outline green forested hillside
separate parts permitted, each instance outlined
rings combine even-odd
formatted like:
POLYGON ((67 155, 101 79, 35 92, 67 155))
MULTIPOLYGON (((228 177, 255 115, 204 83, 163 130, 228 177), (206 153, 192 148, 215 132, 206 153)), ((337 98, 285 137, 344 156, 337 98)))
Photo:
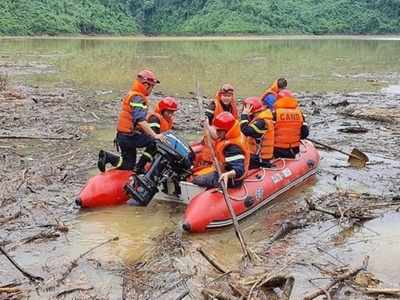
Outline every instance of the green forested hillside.
POLYGON ((400 0, 264 0, 145 0, 139 1, 127 0, 0 0, 0 34, 18 34, 22 35, 47 33, 51 34, 74 33, 133 33, 156 34, 207 34, 258 33, 262 34, 275 33, 311 33, 316 34, 339 33, 400 33, 400 0))
POLYGON ((134 33, 138 31, 135 19, 126 12, 122 4, 127 1, 112 0, 0 0, 0 34, 21 35, 41 34, 88 33, 134 33))

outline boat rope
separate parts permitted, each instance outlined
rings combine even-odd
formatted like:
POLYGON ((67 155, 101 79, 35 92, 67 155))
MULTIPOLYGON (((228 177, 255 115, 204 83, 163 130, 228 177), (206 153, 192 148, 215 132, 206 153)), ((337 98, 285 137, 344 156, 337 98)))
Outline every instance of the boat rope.
POLYGON ((263 172, 261 177, 258 177, 259 173, 258 175, 258 171, 256 177, 255 179, 248 178, 250 179, 245 179, 244 182, 256 182, 263 181, 266 175, 266 170, 265 168, 261 168, 261 169, 263 172))
POLYGON ((230 194, 229 195, 229 190, 228 193, 230 198, 235 201, 244 201, 249 195, 247 187, 245 183, 243 183, 242 188, 244 189, 245 195, 243 196, 237 197, 230 194))

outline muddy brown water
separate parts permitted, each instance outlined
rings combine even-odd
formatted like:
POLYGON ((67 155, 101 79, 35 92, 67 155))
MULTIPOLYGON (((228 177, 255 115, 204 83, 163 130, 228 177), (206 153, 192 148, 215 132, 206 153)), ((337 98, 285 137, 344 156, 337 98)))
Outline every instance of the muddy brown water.
MULTIPOLYGON (((130 85, 134 71, 147 66, 156 71, 162 82, 157 90, 169 95, 186 96, 199 80, 203 95, 212 96, 219 84, 227 81, 237 86, 239 97, 260 94, 265 86, 278 76, 288 77, 290 88, 298 92, 311 128, 311 136, 346 150, 357 147, 368 154, 372 163, 364 169, 349 168, 344 155, 333 152, 321 151, 320 171, 314 180, 280 197, 278 201, 240 223, 250 246, 255 246, 273 232, 279 223, 302 204, 305 197, 322 195, 339 190, 382 195, 399 194, 400 165, 398 152, 399 138, 399 120, 395 119, 393 124, 344 115, 330 104, 346 100, 352 105, 366 109, 370 107, 399 109, 400 93, 400 42, 399 38, 343 39, 338 37, 333 39, 265 39, 204 40, 170 39, 0 39, 0 72, 9 74, 12 81, 52 88, 72 85, 88 91, 97 91, 91 101, 115 101, 130 85), (361 126, 370 130, 364 134, 338 133, 338 129, 347 126, 361 126)), ((154 246, 153 238, 166 230, 173 230, 179 227, 184 207, 154 200, 147 209, 124 206, 83 211, 71 210, 68 223, 70 231, 66 237, 52 242, 51 246, 41 245, 32 251, 16 250, 13 254, 29 270, 39 270, 38 266, 49 265, 59 257, 76 257, 92 246, 114 236, 119 236, 120 240, 98 249, 89 257, 106 267, 103 273, 91 263, 83 265, 84 274, 90 282, 107 282, 100 293, 114 299, 120 299, 121 278, 112 268, 136 260, 154 246)), ((371 268, 383 281, 396 285, 398 265, 391 263, 398 260, 398 232, 394 229, 400 225, 399 214, 389 214, 369 222, 339 245, 322 238, 320 243, 330 245, 329 251, 350 263, 360 260, 365 253, 371 255, 371 268)), ((194 247, 202 246, 227 266, 234 267, 242 254, 231 227, 202 234, 183 236, 193 243, 194 247)), ((110 116, 94 124, 94 129, 82 143, 87 148, 112 150, 115 116, 110 116)), ((321 232, 331 226, 329 221, 308 229, 290 242, 294 252, 321 237, 321 232)), ((298 277, 294 297, 298 297, 313 287, 307 284, 307 270, 294 269, 298 277)), ((7 282, 14 271, 1 257, 0 281, 7 282)), ((189 141, 201 134, 197 131, 181 132, 189 141)), ((40 144, 34 142, 26 145, 26 152, 40 144)), ((182 107, 191 99, 180 98, 182 107)), ((86 176, 92 176, 97 171, 93 168, 86 176)))

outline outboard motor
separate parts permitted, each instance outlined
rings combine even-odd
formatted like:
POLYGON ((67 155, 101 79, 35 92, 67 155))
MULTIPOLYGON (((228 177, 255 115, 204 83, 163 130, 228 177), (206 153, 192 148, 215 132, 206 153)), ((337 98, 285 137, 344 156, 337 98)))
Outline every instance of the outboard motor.
POLYGON ((131 183, 127 184, 125 187, 126 192, 141 205, 147 206, 154 196, 159 190, 159 186, 163 186, 165 191, 168 191, 167 184, 169 182, 174 182, 174 193, 177 197, 180 194, 179 181, 185 180, 186 177, 191 174, 192 163, 194 159, 194 153, 189 145, 187 144, 180 138, 171 132, 168 132, 164 134, 168 142, 168 145, 157 140, 155 141, 157 149, 151 167, 146 174, 142 174, 134 177, 131 183))

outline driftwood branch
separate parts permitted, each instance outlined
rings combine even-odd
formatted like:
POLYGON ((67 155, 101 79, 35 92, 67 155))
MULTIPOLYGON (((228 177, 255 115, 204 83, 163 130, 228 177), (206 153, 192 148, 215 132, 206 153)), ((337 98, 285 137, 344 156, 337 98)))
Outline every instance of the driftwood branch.
POLYGON ((239 296, 242 299, 246 299, 247 291, 240 287, 239 287, 236 285, 232 283, 229 283, 229 285, 233 291, 235 296, 239 296))
POLYGON ((44 280, 42 277, 33 275, 29 273, 23 269, 19 265, 14 259, 10 257, 6 251, 1 247, 0 246, 0 251, 14 266, 17 269, 26 277, 31 281, 42 281, 44 280))
POLYGON ((226 294, 222 292, 212 289, 210 289, 206 288, 202 290, 202 294, 206 297, 208 297, 205 299, 211 299, 228 300, 239 300, 239 298, 229 295, 226 294))
POLYGON ((74 287, 76 288, 67 289, 69 290, 64 290, 60 292, 56 295, 56 298, 59 298, 72 293, 79 291, 88 291, 93 289, 93 287, 74 287))
POLYGON ((204 252, 204 251, 200 246, 197 250, 213 267, 218 271, 222 273, 226 273, 228 272, 225 267, 224 267, 214 259, 210 256, 204 252))
POLYGON ((325 294, 329 292, 329 288, 330 289, 338 283, 350 278, 354 276, 362 270, 366 270, 367 266, 368 266, 369 256, 366 256, 363 261, 362 266, 359 267, 355 269, 349 271, 343 274, 338 276, 331 282, 325 287, 311 293, 307 294, 304 298, 304 300, 311 300, 317 297, 325 294))
POLYGON ((247 299, 250 300, 252 299, 252 295, 255 289, 260 287, 264 285, 266 283, 272 280, 275 278, 280 276, 279 274, 285 270, 289 265, 286 265, 281 268, 275 273, 270 275, 269 274, 268 272, 265 273, 260 277, 254 281, 250 282, 250 284, 254 283, 251 288, 248 294, 247 299))
POLYGON ((278 287, 282 289, 282 293, 280 297, 278 298, 281 300, 289 300, 291 295, 295 280, 293 276, 288 276, 278 275, 276 276, 270 277, 268 278, 262 283, 261 288, 271 290, 278 287))
POLYGON ((281 298, 280 296, 280 300, 290 300, 290 298, 294 285, 295 281, 294 277, 290 276, 288 277, 286 277, 286 281, 283 288, 283 292, 281 298))
POLYGON ((49 231, 45 232, 41 232, 33 236, 23 239, 23 244, 31 243, 32 242, 38 240, 48 239, 52 239, 60 237, 60 234, 55 232, 49 231))
POLYGON ((279 229, 278 230, 274 235, 269 242, 269 243, 273 244, 272 243, 284 237, 293 230, 305 227, 308 224, 306 224, 302 222, 295 222, 289 221, 285 220, 287 221, 282 222, 279 229))
POLYGON ((175 300, 181 300, 185 298, 186 296, 190 294, 190 291, 186 290, 187 291, 181 292, 183 293, 179 295, 175 300))
POLYGON ((72 270, 78 266, 78 261, 85 256, 94 250, 110 242, 119 240, 119 237, 117 236, 113 238, 112 238, 97 245, 91 248, 85 252, 80 255, 72 261, 70 265, 67 269, 62 275, 60 279, 57 280, 57 285, 58 285, 65 280, 68 275, 72 272, 72 270))
POLYGON ((14 287, 3 287, 1 288, 0 289, 0 293, 19 293, 23 292, 18 288, 14 287))
POLYGON ((0 139, 25 139, 38 140, 36 139, 43 140, 69 140, 73 139, 73 136, 66 137, 54 136, 26 136, 8 135, 2 135, 4 136, 0 136, 0 139))
POLYGON ((336 211, 332 211, 316 206, 314 202, 310 199, 308 199, 306 198, 305 200, 307 204, 310 211, 313 210, 321 212, 332 216, 335 218, 340 219, 341 215, 340 213, 336 211))
POLYGON ((2 225, 10 221, 14 220, 18 218, 22 215, 21 211, 18 212, 11 216, 10 217, 0 218, 0 225, 2 225))
POLYGON ((339 211, 334 211, 328 210, 324 208, 316 206, 314 202, 310 199, 305 198, 305 200, 308 206, 309 210, 313 210, 321 212, 332 216, 337 219, 341 219, 344 217, 353 218, 357 219, 361 221, 367 221, 373 219, 377 217, 377 215, 369 214, 365 214, 361 212, 360 208, 349 208, 341 212, 339 211))
POLYGON ((372 295, 380 295, 378 294, 384 295, 398 297, 400 297, 400 289, 398 288, 367 288, 364 292, 364 293, 372 295))

